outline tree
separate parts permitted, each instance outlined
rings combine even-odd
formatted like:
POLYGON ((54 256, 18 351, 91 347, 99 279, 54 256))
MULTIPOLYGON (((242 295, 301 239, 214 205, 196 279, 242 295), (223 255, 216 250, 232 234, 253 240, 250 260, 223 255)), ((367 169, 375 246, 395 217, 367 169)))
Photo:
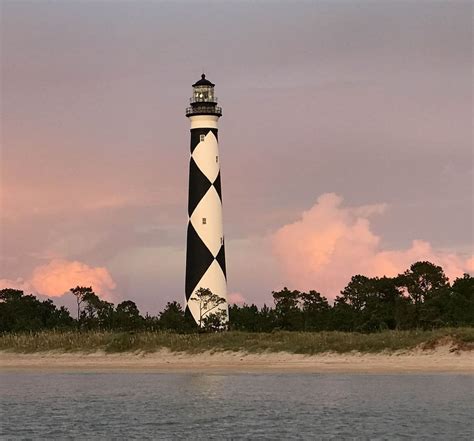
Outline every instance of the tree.
POLYGON ((398 276, 398 286, 404 289, 414 304, 414 325, 419 327, 420 323, 421 306, 426 300, 435 295, 437 291, 449 287, 448 280, 442 268, 427 261, 420 261, 411 265, 409 269, 402 274, 398 276))
POLYGON ((372 318, 372 323, 379 329, 404 329, 410 326, 412 311, 412 307, 409 300, 405 297, 400 289, 397 285, 397 278, 384 277, 378 278, 371 278, 373 290, 372 296, 368 299, 368 305, 372 318))
POLYGON ((23 297, 24 293, 22 290, 19 290, 10 288, 7 288, 0 290, 0 302, 5 303, 19 301, 23 297))
POLYGON ((257 306, 253 304, 249 306, 245 304, 240 307, 234 303, 229 309, 229 322, 232 329, 252 332, 261 331, 262 322, 260 314, 257 306))
POLYGON ((50 299, 41 301, 32 295, 24 295, 23 291, 7 288, 0 291, 0 332, 10 332, 37 331, 43 329, 62 329, 72 326, 73 320, 66 309, 62 307, 58 309, 50 299))
POLYGON ((126 330, 135 330, 140 328, 144 323, 144 319, 140 314, 139 310, 137 306, 134 302, 130 300, 126 300, 118 304, 115 310, 113 322, 115 327, 126 330))
MULTIPOLYGON (((191 297, 191 301, 198 302, 199 308, 199 319, 198 323, 200 328, 203 328, 204 323, 204 319, 212 313, 212 311, 218 312, 220 311, 215 311, 218 307, 226 302, 225 299, 213 293, 212 293, 210 289, 201 287, 195 292, 194 296, 191 297)), ((217 319, 221 319, 221 330, 224 326, 224 324, 227 320, 227 311, 223 311, 225 314, 218 314, 217 319)))
POLYGON ((424 327, 459 326, 472 326, 474 323, 474 278, 465 273, 462 277, 458 278, 453 282, 452 286, 447 285, 444 287, 436 289, 433 293, 428 296, 420 308, 420 325, 424 327))
POLYGON ((227 311, 223 310, 216 310, 216 311, 205 316, 202 321, 203 328, 208 331, 212 331, 215 332, 223 330, 227 321, 228 316, 227 311))
POLYGON ((274 329, 276 325, 276 316, 274 308, 270 308, 265 303, 259 312, 259 318, 258 331, 263 332, 268 332, 274 329))
POLYGON ((322 296, 319 292, 312 290, 307 293, 304 292, 299 295, 302 303, 303 321, 305 330, 322 330, 327 328, 330 310, 330 306, 326 298, 322 296))
POLYGON ((333 311, 333 317, 336 329, 368 332, 386 329, 394 329, 402 327, 407 320, 409 304, 397 286, 395 279, 386 277, 378 278, 369 278, 360 274, 352 277, 348 284, 336 299, 333 311))
POLYGON ((361 275, 354 275, 351 279, 347 286, 341 291, 341 298, 346 304, 350 305, 352 309, 356 312, 361 312, 365 308, 367 304, 367 300, 372 290, 372 285, 371 281, 368 277, 361 275))
POLYGON ((372 281, 368 277, 361 275, 356 275, 351 278, 348 284, 341 292, 340 296, 336 297, 333 309, 334 329, 346 331, 355 331, 368 330, 367 322, 368 320, 366 308, 369 296, 373 289, 372 281))
POLYGON ((474 326, 474 278, 468 274, 464 274, 463 277, 460 277, 455 280, 452 285, 452 295, 450 309, 450 313, 452 317, 452 321, 451 324, 457 326, 474 326))
POLYGON ((84 308, 81 315, 81 322, 86 325, 87 328, 95 328, 106 329, 112 327, 112 319, 114 312, 113 304, 101 299, 93 292, 86 292, 83 297, 84 308))
POLYGON ((80 320, 81 312, 81 304, 82 304, 84 300, 84 296, 89 293, 93 293, 92 287, 88 287, 76 286, 75 288, 71 288, 70 291, 76 298, 77 304, 77 317, 78 325, 80 320))
POLYGON ((446 287, 448 284, 448 280, 442 268, 426 261, 420 261, 411 265, 409 270, 408 270, 399 278, 416 305, 421 303, 438 289, 446 287))
POLYGON ((277 324, 281 329, 294 330, 302 329, 303 325, 300 307, 300 292, 296 290, 291 291, 285 286, 282 291, 275 292, 271 292, 274 299, 275 307, 275 312, 277 324))
POLYGON ((167 303, 163 311, 159 313, 159 328, 164 329, 171 330, 181 332, 188 330, 190 328, 189 321, 185 319, 185 314, 183 308, 178 302, 174 301, 167 303))

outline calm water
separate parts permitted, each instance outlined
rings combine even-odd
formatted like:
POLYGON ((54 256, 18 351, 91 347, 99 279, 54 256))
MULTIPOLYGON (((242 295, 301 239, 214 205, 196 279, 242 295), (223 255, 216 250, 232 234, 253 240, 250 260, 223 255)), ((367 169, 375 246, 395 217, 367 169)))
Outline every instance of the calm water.
POLYGON ((271 440, 314 439, 417 439, 464 440, 472 439, 473 377, 462 375, 381 375, 285 374, 281 375, 137 374, 83 373, 57 374, 2 373, 0 377, 0 439, 7 439, 190 439, 267 439, 271 440))

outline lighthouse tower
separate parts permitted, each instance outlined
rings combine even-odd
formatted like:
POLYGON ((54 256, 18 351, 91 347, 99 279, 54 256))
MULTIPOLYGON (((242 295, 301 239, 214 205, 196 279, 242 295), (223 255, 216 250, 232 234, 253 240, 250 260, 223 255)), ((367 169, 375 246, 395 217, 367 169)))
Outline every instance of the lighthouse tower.
MULTIPOLYGON (((190 106, 185 110, 191 124, 190 161, 188 210, 189 219, 187 233, 186 275, 185 288, 185 293, 188 310, 198 325, 206 307, 210 309, 213 305, 203 305, 198 301, 191 300, 196 297, 196 291, 201 288, 209 288, 212 292, 227 301, 218 306, 228 314, 224 241, 222 213, 222 202, 220 164, 220 159, 218 147, 218 121, 222 113, 222 108, 217 106, 217 98, 214 93, 214 85, 202 74, 201 79, 193 85, 193 94, 190 100, 190 106)), ((211 314, 219 310, 214 308, 211 314)))

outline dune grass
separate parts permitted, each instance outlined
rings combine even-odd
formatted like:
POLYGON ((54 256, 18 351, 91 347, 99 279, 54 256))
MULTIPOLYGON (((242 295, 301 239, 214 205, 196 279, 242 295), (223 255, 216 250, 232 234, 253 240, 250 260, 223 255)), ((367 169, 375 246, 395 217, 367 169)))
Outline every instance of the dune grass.
POLYGON ((239 351, 251 353, 268 352, 284 352, 300 354, 313 354, 325 352, 347 353, 353 351, 365 353, 390 352, 420 347, 428 349, 434 347, 441 341, 451 341, 454 347, 465 350, 474 348, 474 328, 445 328, 434 330, 386 331, 370 334, 335 332, 288 332, 282 331, 267 333, 228 332, 205 334, 180 334, 164 332, 102 332, 98 331, 82 332, 46 332, 0 335, 0 351, 27 353, 52 351, 67 352, 87 352, 104 351, 109 353, 132 352, 154 352, 164 348, 176 352, 198 353, 208 351, 239 351))

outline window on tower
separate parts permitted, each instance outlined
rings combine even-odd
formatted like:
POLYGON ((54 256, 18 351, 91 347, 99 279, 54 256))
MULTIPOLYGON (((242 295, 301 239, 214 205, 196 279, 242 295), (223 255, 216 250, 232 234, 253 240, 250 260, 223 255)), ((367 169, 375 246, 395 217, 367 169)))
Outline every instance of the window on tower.
POLYGON ((200 137, 200 142, 204 142, 205 140, 205 135, 201 134, 200 137))
POLYGON ((206 218, 202 218, 202 224, 206 224, 207 223, 207 219, 206 218))

